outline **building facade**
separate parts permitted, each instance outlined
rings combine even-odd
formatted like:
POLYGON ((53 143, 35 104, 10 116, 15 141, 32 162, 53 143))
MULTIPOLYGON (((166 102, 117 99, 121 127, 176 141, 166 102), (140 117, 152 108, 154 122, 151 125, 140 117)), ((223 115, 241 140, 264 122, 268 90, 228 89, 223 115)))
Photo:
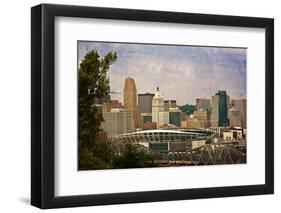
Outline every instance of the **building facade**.
POLYGON ((228 113, 228 109, 230 104, 229 97, 226 92, 227 91, 218 91, 215 96, 212 96, 212 106, 211 125, 214 126, 228 126, 229 124, 228 113))
POLYGON ((152 122, 152 113, 141 113, 140 116, 140 127, 143 128, 143 126, 145 123, 149 123, 152 122))
POLYGON ((202 108, 199 110, 194 111, 194 118, 199 120, 201 127, 202 128, 209 128, 210 126, 210 112, 207 110, 205 110, 202 108))
POLYGON ((143 94, 138 94, 138 105, 137 109, 139 113, 152 113, 152 100, 154 96, 155 95, 150 93, 147 93, 143 94))
POLYGON ((116 108, 121 108, 121 103, 117 100, 107 100, 107 101, 102 103, 102 112, 111 112, 111 109, 116 108))
POLYGON ((102 128, 104 132, 106 132, 108 136, 116 136, 121 134, 130 133, 133 131, 131 121, 133 120, 131 119, 132 115, 131 112, 128 111, 124 109, 112 109, 111 112, 104 112, 103 115, 104 122, 102 122, 101 127, 102 128))
POLYGON ((204 110, 208 110, 210 113, 211 109, 211 103, 210 99, 202 98, 196 98, 196 109, 197 111, 202 109, 204 110))
POLYGON ((231 108, 229 111, 229 115, 230 127, 242 127, 242 122, 241 115, 240 111, 234 108, 231 108))
POLYGON ((170 123, 169 118, 169 112, 165 111, 161 111, 163 112, 159 112, 159 123, 158 128, 160 128, 166 126, 170 123))
POLYGON ((125 79, 124 90, 124 108, 128 110, 132 115, 131 120, 132 118, 132 126, 134 130, 136 129, 137 125, 138 118, 137 115, 137 94, 136 85, 134 79, 130 77, 129 77, 125 79))
POLYGON ((165 111, 164 110, 164 100, 160 93, 159 89, 157 86, 157 90, 153 98, 152 103, 152 121, 156 123, 157 125, 158 128, 159 126, 159 112, 165 111))
POLYGON ((232 107, 236 109, 237 110, 239 110, 241 118, 241 127, 243 128, 247 128, 247 103, 246 99, 234 99, 230 101, 232 102, 231 103, 232 107))
POLYGON ((169 123, 178 127, 182 126, 181 125, 181 114, 182 114, 180 110, 176 107, 172 108, 169 108, 169 123))
POLYGON ((164 111, 169 111, 170 108, 175 108, 176 106, 176 100, 164 100, 164 111))

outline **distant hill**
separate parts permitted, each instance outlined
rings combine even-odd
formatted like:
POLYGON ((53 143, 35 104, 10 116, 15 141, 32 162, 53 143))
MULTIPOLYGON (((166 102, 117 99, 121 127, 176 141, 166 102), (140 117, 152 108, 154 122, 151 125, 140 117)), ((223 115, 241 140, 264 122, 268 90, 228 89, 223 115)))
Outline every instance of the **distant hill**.
POLYGON ((189 115, 193 114, 194 110, 195 112, 196 107, 197 106, 193 105, 185 104, 187 105, 179 106, 179 109, 187 115, 189 115))

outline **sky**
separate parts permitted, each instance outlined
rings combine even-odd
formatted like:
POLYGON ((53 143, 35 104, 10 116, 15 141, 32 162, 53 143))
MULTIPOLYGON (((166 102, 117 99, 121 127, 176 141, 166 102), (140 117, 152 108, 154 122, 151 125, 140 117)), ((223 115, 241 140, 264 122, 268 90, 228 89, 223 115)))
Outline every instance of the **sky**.
POLYGON ((123 102, 123 90, 126 77, 130 77, 134 78, 136 85, 137 93, 155 93, 158 86, 161 94, 165 100, 171 99, 176 100, 178 105, 191 104, 195 104, 195 98, 210 98, 219 90, 225 90, 231 99, 235 99, 246 98, 246 74, 247 48, 218 47, 175 45, 144 44, 132 43, 121 43, 82 41, 78 41, 78 64, 82 61, 87 52, 97 50, 101 57, 112 51, 117 52, 117 60, 110 68, 109 73, 110 81, 111 99, 117 99, 123 102))

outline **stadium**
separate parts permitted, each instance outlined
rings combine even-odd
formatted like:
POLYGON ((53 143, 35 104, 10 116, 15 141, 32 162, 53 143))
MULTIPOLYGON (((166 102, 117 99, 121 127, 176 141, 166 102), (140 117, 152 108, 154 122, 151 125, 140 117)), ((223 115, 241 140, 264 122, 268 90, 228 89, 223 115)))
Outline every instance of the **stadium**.
POLYGON ((206 129, 159 129, 155 130, 151 130, 139 131, 131 133, 122 134, 111 138, 111 142, 124 143, 130 143, 139 144, 152 150, 162 152, 185 152, 192 149, 193 142, 200 142, 204 141, 204 143, 212 140, 213 136, 213 131, 206 129))

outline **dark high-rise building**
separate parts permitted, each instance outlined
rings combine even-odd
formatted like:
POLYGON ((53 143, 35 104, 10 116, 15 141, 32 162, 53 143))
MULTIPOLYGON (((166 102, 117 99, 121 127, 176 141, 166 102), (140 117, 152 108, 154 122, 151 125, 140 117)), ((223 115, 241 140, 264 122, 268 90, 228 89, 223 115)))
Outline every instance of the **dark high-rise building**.
POLYGON ((212 111, 211 122, 212 126, 228 126, 229 124, 228 114, 229 98, 226 92, 227 91, 218 91, 215 96, 212 97, 212 111))
POLYGON ((152 100, 154 96, 154 94, 146 93, 144 94, 138 94, 138 106, 137 108, 139 113, 151 113, 152 111, 152 100))

